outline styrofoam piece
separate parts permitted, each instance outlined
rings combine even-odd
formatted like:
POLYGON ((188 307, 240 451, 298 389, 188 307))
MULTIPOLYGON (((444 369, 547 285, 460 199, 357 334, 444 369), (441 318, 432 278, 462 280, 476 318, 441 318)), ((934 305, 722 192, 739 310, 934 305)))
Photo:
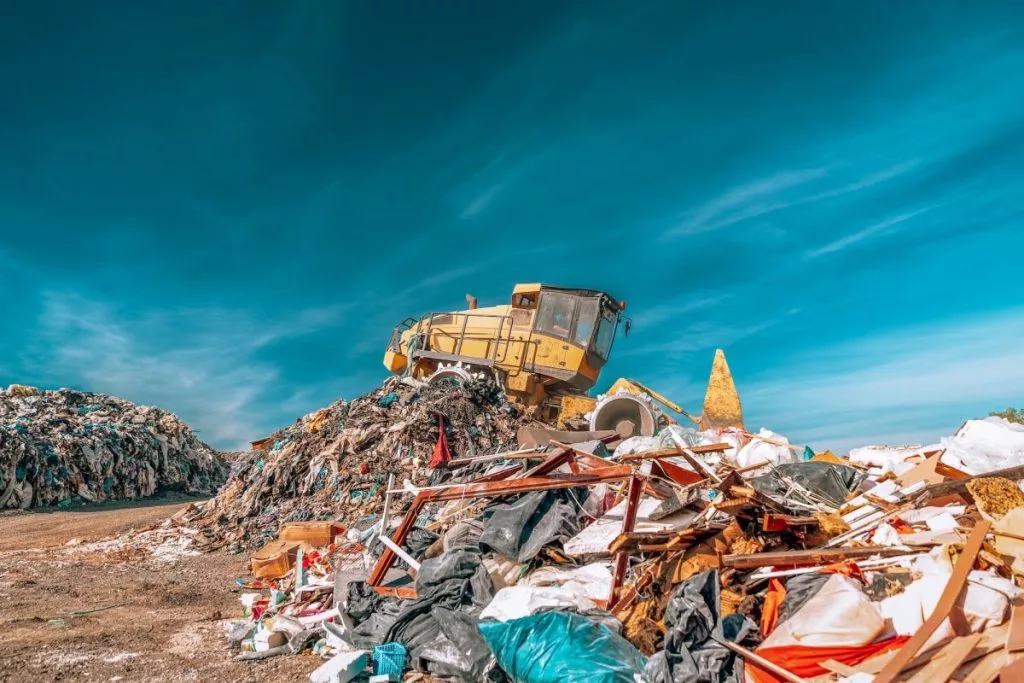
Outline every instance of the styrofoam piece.
POLYGON ((939 515, 928 518, 925 523, 929 530, 940 532, 950 532, 960 527, 957 521, 949 512, 945 512, 939 515))
POLYGON ((879 446, 867 446, 851 449, 848 454, 849 461, 854 464, 880 468, 881 473, 893 472, 898 474, 908 468, 902 466, 908 458, 921 455, 926 452, 938 450, 940 446, 911 445, 902 447, 879 446))
POLYGON ((947 514, 957 517, 963 515, 966 511, 966 506, 960 505, 955 505, 944 507, 930 506, 902 511, 898 515, 903 521, 909 524, 915 524, 924 523, 929 519, 943 514, 947 514))
POLYGON ((311 683, 347 683, 355 678, 366 669, 369 653, 361 650, 341 651, 308 675, 311 683))
POLYGON ((284 632, 274 631, 267 629, 261 629, 255 633, 253 638, 254 644, 254 648, 256 652, 264 652, 287 644, 287 636, 284 632))

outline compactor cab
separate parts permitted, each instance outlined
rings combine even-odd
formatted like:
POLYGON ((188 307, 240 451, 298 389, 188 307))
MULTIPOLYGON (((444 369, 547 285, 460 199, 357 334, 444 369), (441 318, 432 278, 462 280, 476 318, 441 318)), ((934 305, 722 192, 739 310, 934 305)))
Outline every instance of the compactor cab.
MULTIPOLYGON (((537 285, 518 285, 514 291, 512 301, 512 314, 514 319, 530 326, 534 337, 538 342, 553 341, 568 344, 583 352, 589 369, 600 370, 608 360, 624 305, 604 293, 591 290, 569 289, 537 285)), ((550 367, 558 370, 560 363, 550 367)))
POLYGON ((514 288, 510 304, 478 308, 474 299, 468 296, 470 307, 464 310, 424 316, 418 320, 408 319, 394 329, 383 362, 391 372, 429 381, 462 380, 481 373, 493 375, 504 387, 511 398, 531 406, 545 406, 557 413, 560 396, 583 394, 595 385, 601 369, 608 360, 624 306, 604 292, 522 283, 514 288))

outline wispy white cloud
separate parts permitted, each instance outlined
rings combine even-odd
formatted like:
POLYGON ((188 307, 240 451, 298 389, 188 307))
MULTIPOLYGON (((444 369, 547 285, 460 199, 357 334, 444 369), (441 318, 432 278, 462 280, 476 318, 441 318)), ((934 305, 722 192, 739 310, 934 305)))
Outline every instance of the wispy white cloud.
POLYGON ((859 231, 852 233, 818 248, 808 251, 805 255, 805 259, 815 259, 825 255, 843 250, 866 239, 892 232, 894 228, 927 211, 924 209, 903 213, 894 217, 878 222, 859 231))
POLYGON ((810 204, 838 197, 871 188, 896 178, 912 170, 918 163, 913 161, 898 164, 835 187, 821 189, 821 181, 825 180, 832 169, 824 167, 779 173, 733 189, 692 211, 679 223, 664 234, 662 238, 671 239, 718 230, 756 218, 762 217, 791 208, 810 204))
POLYGON ((785 202, 770 199, 776 194, 802 186, 826 176, 828 168, 815 168, 796 171, 789 171, 776 174, 733 189, 695 209, 679 224, 667 232, 667 236, 672 237, 694 234, 715 230, 751 218, 784 208, 789 205, 785 202))
POLYGON ((910 442, 931 442, 957 428, 960 420, 977 416, 958 413, 972 408, 983 412, 1020 400, 1020 391, 1024 383, 1024 347, 1018 342, 1024 334, 1024 308, 974 318, 894 330, 806 354, 739 390, 749 413, 771 428, 794 430, 799 438, 816 435, 827 445, 860 445, 898 437, 910 442))
POLYGON ((670 340, 649 343, 629 348, 623 348, 624 344, 615 351, 616 358, 663 356, 674 359, 682 355, 703 350, 729 346, 780 324, 791 317, 800 313, 800 309, 790 309, 777 316, 759 321, 753 321, 743 324, 726 323, 710 320, 696 321, 682 327, 679 335, 670 340))
POLYGON ((259 409, 260 402, 267 401, 281 374, 276 364, 260 358, 258 353, 277 341, 300 337, 337 323, 343 317, 344 307, 302 309, 284 319, 266 321, 246 312, 210 308, 150 312, 139 316, 128 316, 109 305, 72 294, 46 292, 37 335, 28 345, 26 364, 53 382, 121 396, 135 402, 159 405, 189 421, 204 440, 224 447, 239 447, 267 429, 266 412, 259 409))
POLYGON ((678 318, 684 319, 687 315, 696 311, 706 311, 734 296, 728 292, 710 293, 695 297, 691 296, 674 302, 647 308, 635 315, 631 316, 633 323, 638 329, 678 318))
POLYGON ((465 219, 472 218, 483 211, 504 191, 507 186, 507 182, 502 181, 489 186, 471 200, 462 211, 459 218, 465 219))

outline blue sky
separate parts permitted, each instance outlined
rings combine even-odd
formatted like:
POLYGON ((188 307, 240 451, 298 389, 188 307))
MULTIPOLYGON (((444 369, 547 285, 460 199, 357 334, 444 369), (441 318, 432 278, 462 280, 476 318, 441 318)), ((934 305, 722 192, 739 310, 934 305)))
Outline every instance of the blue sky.
POLYGON ((236 446, 341 396, 354 397, 384 379, 381 357, 392 325, 409 315, 461 306, 468 290, 484 304, 504 301, 519 280, 601 288, 628 302, 634 333, 617 341, 603 384, 621 375, 636 377, 698 411, 714 347, 725 347, 752 427, 766 426, 817 448, 933 440, 970 418, 1024 400, 1024 300, 1018 265, 1024 252, 1024 9, 1017 3, 900 2, 792 3, 600 2, 168 2, 39 2, 6 4, 0 36, 0 250, 0 381, 103 391, 174 410, 216 446, 236 446))

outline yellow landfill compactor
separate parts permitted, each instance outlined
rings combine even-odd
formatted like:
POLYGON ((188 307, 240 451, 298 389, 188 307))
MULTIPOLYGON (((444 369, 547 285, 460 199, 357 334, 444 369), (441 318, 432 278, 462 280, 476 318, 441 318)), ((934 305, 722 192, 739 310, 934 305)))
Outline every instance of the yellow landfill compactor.
MULTIPOLYGON (((680 407, 633 380, 620 379, 600 399, 587 396, 609 356, 626 305, 603 292, 535 284, 519 284, 514 287, 510 304, 478 308, 475 299, 467 294, 468 308, 460 311, 428 314, 418 319, 408 318, 394 329, 383 359, 388 371, 431 383, 452 381, 460 383, 475 377, 493 376, 511 400, 536 411, 538 419, 556 423, 560 429, 615 430, 625 437, 636 434, 650 435, 673 419, 659 409, 654 401, 690 418, 680 407)), ((720 415, 710 422, 719 425, 725 422, 742 425, 738 396, 714 401, 714 405, 734 406, 735 415, 720 415)))

